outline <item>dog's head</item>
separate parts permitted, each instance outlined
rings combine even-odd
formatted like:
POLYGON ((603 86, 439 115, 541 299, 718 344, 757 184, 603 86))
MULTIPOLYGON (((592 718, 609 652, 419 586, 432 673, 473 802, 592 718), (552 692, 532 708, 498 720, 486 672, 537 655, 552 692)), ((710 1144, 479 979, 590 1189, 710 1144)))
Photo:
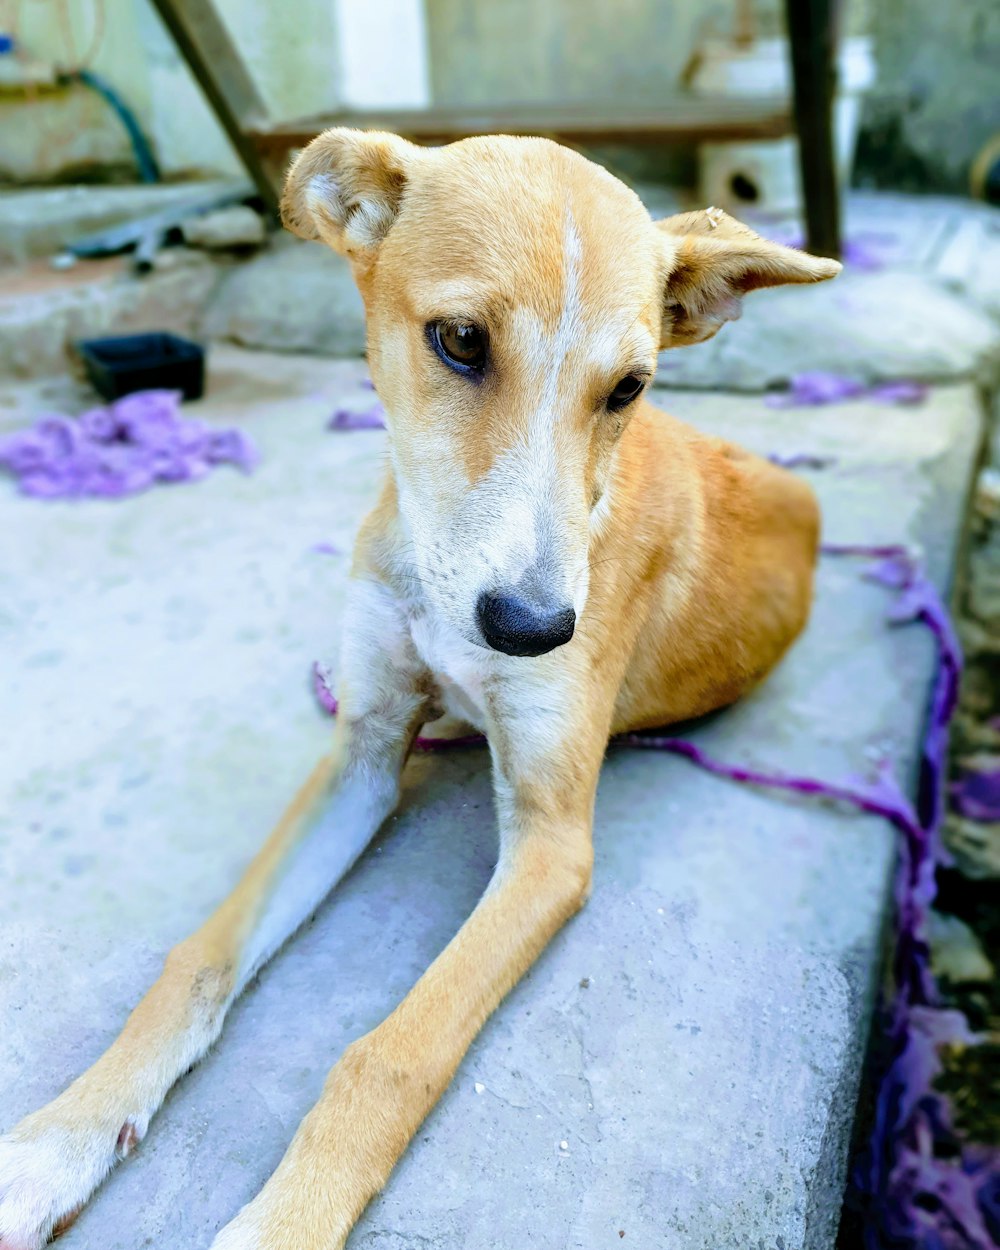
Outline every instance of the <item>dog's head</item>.
POLYGON ((303 237, 322 240, 349 258, 366 306, 370 369, 386 409, 399 503, 420 581, 434 608, 468 640, 516 655, 538 655, 568 641, 587 598, 589 541, 606 513, 616 446, 654 372, 660 348, 699 342, 739 315, 741 297, 754 288, 831 278, 841 266, 767 241, 716 209, 652 222, 638 198, 607 171, 547 139, 478 138, 425 150, 389 134, 333 128, 310 143, 290 168, 281 205, 285 225, 303 237))

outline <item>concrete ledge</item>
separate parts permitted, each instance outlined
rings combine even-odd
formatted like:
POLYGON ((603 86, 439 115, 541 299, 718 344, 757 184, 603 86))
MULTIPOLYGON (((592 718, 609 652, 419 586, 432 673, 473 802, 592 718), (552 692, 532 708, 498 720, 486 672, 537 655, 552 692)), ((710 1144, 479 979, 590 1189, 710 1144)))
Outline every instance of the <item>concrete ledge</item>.
MULTIPOLYGON (((595 895, 483 1030, 448 1092, 349 1242, 358 1250, 445 1246, 593 1250, 614 1245, 710 1250, 741 1246, 831 1250, 888 897, 894 838, 881 821, 720 782, 673 758, 612 751, 599 787, 595 895)), ((217 349, 202 416, 245 425, 265 453, 256 477, 219 471, 198 486, 158 490, 124 503, 36 504, 0 483, 0 527, 20 538, 0 577, 0 688, 10 693, 18 727, 0 761, 0 878, 6 883, 0 950, 0 1121, 5 1126, 53 1095, 110 1042, 170 946, 205 916, 247 861, 330 732, 307 690, 309 662, 334 655, 347 561, 308 550, 319 539, 346 545, 375 484, 384 435, 326 433, 323 420, 337 402, 369 403, 357 365, 217 349)), ((175 1089, 138 1154, 118 1171, 61 1241, 67 1250, 131 1250, 146 1243, 199 1250, 265 1180, 343 1046, 384 1017, 466 917, 491 872, 496 842, 485 753, 414 760, 402 812, 329 903, 248 990, 212 1054, 175 1089)), ((934 657, 922 630, 885 628, 886 591, 860 580, 853 562, 824 561, 809 632, 758 696, 692 731, 720 757, 841 779, 889 749, 911 764, 934 657)), ((835 452, 838 465, 814 474, 831 540, 922 542, 938 584, 946 582, 980 425, 974 391, 952 387, 915 410, 862 405, 776 412, 749 398, 657 393, 676 414, 762 450, 835 452)))
POLYGON ((132 277, 123 258, 84 262, 69 271, 55 273, 42 261, 4 274, 0 305, 0 377, 36 378, 62 374, 72 361, 72 345, 80 338, 145 331, 172 331, 186 336, 198 333, 205 310, 224 270, 201 253, 174 248, 163 255, 156 271, 141 279, 132 277))
POLYGON ((992 317, 968 298, 932 276, 895 270, 863 274, 847 270, 833 283, 761 291, 746 299, 743 317, 708 342, 680 350, 660 353, 660 379, 669 385, 755 392, 783 384, 798 372, 826 369, 868 382, 905 378, 942 383, 968 377, 991 378, 1000 363, 997 327, 992 317))
POLYGON ((208 311, 204 325, 207 337, 231 341, 241 346, 263 350, 297 352, 338 357, 358 357, 364 355, 366 344, 363 303, 352 278, 348 262, 323 245, 278 237, 266 253, 228 273, 208 311))
MULTIPOLYGON (((19 189, 4 188, 0 193, 0 263, 21 263, 33 257, 49 257, 82 235, 182 204, 204 195, 221 194, 240 185, 239 178, 168 183, 104 186, 95 184, 54 186, 19 189)), ((132 159, 126 147, 127 158, 132 159)))

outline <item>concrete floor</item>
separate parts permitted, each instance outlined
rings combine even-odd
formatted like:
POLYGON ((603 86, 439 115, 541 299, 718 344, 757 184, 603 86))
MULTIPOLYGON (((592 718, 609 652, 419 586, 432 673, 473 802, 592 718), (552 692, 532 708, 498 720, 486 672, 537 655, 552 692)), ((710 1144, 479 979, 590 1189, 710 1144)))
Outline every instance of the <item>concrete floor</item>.
MULTIPOLYGON (((413 1247, 714 1250, 740 1246, 832 1250, 891 874, 893 834, 880 820, 722 782, 677 759, 619 750, 610 753, 598 795, 595 894, 482 1032, 448 1092, 351 1238, 352 1250, 409 1250, 413 1247)), ((9 736, 0 760, 0 1128, 54 1095, 110 1042, 171 945, 199 922, 232 884, 330 733, 308 687, 312 660, 334 660, 348 558, 313 553, 318 540, 347 547, 379 476, 382 432, 327 433, 324 418, 342 401, 370 404, 359 364, 216 349, 208 397, 191 414, 248 429, 264 454, 252 478, 222 468, 199 485, 163 488, 122 503, 39 504, 0 482, 0 689, 9 736)), ((343 1046, 384 1017, 458 927, 487 881, 496 852, 486 753, 475 752, 412 761, 403 810, 311 924, 279 955, 232 1013, 219 1046, 174 1090, 137 1155, 117 1171, 61 1242, 67 1250, 134 1250, 145 1245, 200 1250, 265 1180, 343 1046)), ((756 697, 691 732, 719 757, 842 780, 889 750, 909 767, 931 677, 932 649, 919 628, 886 628, 887 591, 861 580, 854 562, 824 560, 810 630, 756 697)), ((655 398, 680 416, 762 451, 831 452, 838 464, 813 474, 830 540, 922 543, 939 584, 947 579, 980 426, 972 387, 941 388, 920 408, 868 406, 772 411, 757 398, 660 391, 655 398)), ((12 390, 0 426, 13 426, 68 397, 65 383, 12 390)))

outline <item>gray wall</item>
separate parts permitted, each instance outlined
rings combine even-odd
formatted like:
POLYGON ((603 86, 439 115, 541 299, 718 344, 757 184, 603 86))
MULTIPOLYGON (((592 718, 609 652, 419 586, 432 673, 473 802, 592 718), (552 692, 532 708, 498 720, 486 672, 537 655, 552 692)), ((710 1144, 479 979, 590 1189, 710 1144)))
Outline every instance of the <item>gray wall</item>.
POLYGON ((969 166, 985 143, 1000 130, 1000 3, 996 0, 874 0, 872 15, 878 65, 878 84, 868 101, 858 163, 858 178, 875 186, 967 191, 969 166))
MULTIPOLYGON (((655 100, 674 88, 697 43, 706 36, 727 37, 734 27, 735 0, 426 0, 433 94, 441 103, 486 103, 508 101, 540 101, 621 100, 639 103, 655 100)), ((754 5, 760 34, 778 33, 782 0, 760 0, 754 5)))

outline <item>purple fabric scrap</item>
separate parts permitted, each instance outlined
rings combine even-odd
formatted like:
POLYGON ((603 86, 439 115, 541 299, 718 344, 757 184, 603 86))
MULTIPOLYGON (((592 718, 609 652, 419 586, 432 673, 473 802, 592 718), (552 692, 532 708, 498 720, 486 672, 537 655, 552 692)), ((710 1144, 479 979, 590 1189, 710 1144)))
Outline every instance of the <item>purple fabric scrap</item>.
POLYGON ((769 461, 779 467, 790 469, 823 469, 837 463, 837 458, 831 455, 825 455, 817 453, 797 452, 793 453, 771 453, 766 457, 769 461))
POLYGON ((22 494, 46 499, 121 498, 139 493, 160 482, 196 481, 208 474, 215 465, 228 463, 250 473, 259 458, 248 436, 239 429, 219 429, 180 415, 180 392, 143 390, 103 407, 88 410, 75 419, 60 415, 43 416, 33 426, 0 439, 0 465, 17 478, 22 494))
POLYGON ((960 770, 958 777, 949 788, 951 805, 962 817, 979 822, 1000 822, 1000 759, 994 759, 994 767, 973 766, 960 770))
POLYGON ((368 409, 358 410, 343 408, 335 410, 328 423, 328 429, 342 431, 349 431, 385 428, 384 411, 378 402, 368 409))
POLYGON ((901 405, 914 405, 922 403, 926 398, 930 388, 925 384, 913 380, 899 379, 874 385, 867 391, 867 396, 880 402, 901 405))
MULTIPOLYGON (((846 237, 842 245, 842 259, 846 267, 857 269, 862 272, 875 272, 883 269, 898 249, 897 235, 887 231, 863 231, 846 237)), ((775 242, 801 250, 805 249, 805 238, 799 233, 785 233, 774 238, 775 242)))
POLYGON ((782 409, 805 406, 822 406, 854 399, 865 398, 883 403, 901 405, 913 405, 921 403, 929 391, 925 385, 911 380, 902 379, 867 386, 858 379, 827 370, 811 370, 792 375, 787 390, 768 392, 764 398, 765 405, 782 409))
MULTIPOLYGON (((717 760, 690 739, 646 733, 621 735, 612 745, 678 753, 712 774, 731 780, 842 803, 887 819, 900 833, 895 889, 893 995, 882 1007, 874 1125, 868 1142, 855 1162, 848 1202, 861 1219, 864 1250, 1000 1250, 1000 1151, 967 1143, 954 1130, 950 1103, 932 1085, 942 1069, 940 1052, 944 1048, 978 1043, 960 1012, 941 1009, 931 966, 926 924, 936 888, 935 868, 946 861, 940 834, 944 805, 947 734, 957 701, 962 655, 951 621, 936 589, 911 552, 901 545, 825 544, 824 555, 861 557, 871 562, 864 575, 897 595, 886 618, 893 627, 919 620, 933 632, 939 653, 928 726, 922 746, 917 806, 913 806, 898 785, 889 761, 882 761, 873 780, 839 783, 764 771, 717 760)), ((315 664, 313 672, 318 700, 328 713, 338 711, 328 671, 315 664)), ((479 744, 485 740, 477 735, 455 740, 417 738, 417 745, 425 750, 479 744)), ((989 805, 1000 790, 1000 773, 988 772, 978 796, 989 805)))

